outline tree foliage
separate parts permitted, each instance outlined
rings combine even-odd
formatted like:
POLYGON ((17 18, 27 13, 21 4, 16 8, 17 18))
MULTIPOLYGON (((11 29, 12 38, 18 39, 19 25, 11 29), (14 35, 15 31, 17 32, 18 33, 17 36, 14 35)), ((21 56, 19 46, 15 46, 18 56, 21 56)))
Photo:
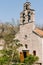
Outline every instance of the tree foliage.
POLYGON ((27 65, 31 65, 35 63, 37 60, 38 62, 39 57, 38 59, 38 56, 30 55, 26 57, 24 61, 25 64, 27 65))
MULTIPOLYGON (((19 62, 19 54, 17 49, 21 46, 23 46, 20 44, 20 41, 18 39, 15 39, 15 35, 16 35, 15 29, 14 26, 10 26, 8 27, 9 31, 7 30, 7 33, 5 29, 4 26, 1 27, 2 31, 0 32, 0 38, 3 39, 6 42, 4 43, 4 47, 1 53, 2 53, 2 56, 0 57, 0 65, 12 65, 12 63, 16 63, 16 62, 19 62)), ((7 26, 6 26, 7 27, 7 26)), ((6 29, 7 29, 7 28, 6 29)))

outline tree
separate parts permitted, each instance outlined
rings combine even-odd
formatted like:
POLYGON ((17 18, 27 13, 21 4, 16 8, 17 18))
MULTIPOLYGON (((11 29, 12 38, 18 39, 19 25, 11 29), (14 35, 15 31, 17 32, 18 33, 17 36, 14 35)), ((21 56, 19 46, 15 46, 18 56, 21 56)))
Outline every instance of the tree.
POLYGON ((1 35, 0 38, 4 39, 5 42, 5 44, 4 44, 4 49, 1 51, 3 55, 0 57, 0 65, 12 65, 13 62, 14 64, 16 63, 19 62, 19 53, 18 53, 18 50, 17 50, 19 47, 22 46, 22 44, 20 44, 20 41, 18 39, 15 39, 15 35, 16 35, 16 33, 14 28, 14 26, 9 26, 8 28, 7 26, 2 26, 2 30, 0 34, 1 35), (5 32, 6 30, 7 29, 7 32, 5 32), (8 29, 11 31, 8 31, 8 29), (4 27, 6 27, 4 28, 4 27), (7 28, 5 29, 5 28, 7 28), (4 30, 3 29, 4 29, 4 30), (8 33, 7 33, 8 32, 8 33))
POLYGON ((23 65, 31 65, 35 63, 37 61, 38 61, 39 58, 38 57, 33 55, 30 55, 26 57, 24 61, 25 64, 23 65))

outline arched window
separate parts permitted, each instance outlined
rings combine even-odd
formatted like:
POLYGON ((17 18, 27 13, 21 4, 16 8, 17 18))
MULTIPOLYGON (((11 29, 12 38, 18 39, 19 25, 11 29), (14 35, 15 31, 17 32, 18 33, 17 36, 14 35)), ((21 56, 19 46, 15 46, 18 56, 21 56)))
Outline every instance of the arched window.
POLYGON ((25 13, 23 13, 23 18, 25 18, 25 13))
POLYGON ((24 36, 27 37, 27 35, 24 36))
POLYGON ((28 12, 28 21, 29 21, 31 17, 30 12, 28 12))
POLYGON ((23 22, 23 26, 24 24, 25 20, 23 20, 22 24, 23 22))
POLYGON ((28 5, 26 3, 26 10, 28 10, 28 5))
POLYGON ((36 55, 36 51, 34 49, 33 54, 34 55, 36 55))
POLYGON ((25 48, 28 48, 28 46, 29 45, 25 44, 25 48))

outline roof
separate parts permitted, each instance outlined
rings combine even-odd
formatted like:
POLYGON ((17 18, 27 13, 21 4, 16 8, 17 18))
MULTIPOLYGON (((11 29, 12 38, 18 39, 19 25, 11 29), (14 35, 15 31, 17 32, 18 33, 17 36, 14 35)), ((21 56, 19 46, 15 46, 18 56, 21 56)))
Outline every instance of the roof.
POLYGON ((43 30, 39 29, 40 28, 35 28, 33 32, 41 37, 43 37, 43 30))
POLYGON ((34 9, 30 9, 32 11, 36 11, 34 9))

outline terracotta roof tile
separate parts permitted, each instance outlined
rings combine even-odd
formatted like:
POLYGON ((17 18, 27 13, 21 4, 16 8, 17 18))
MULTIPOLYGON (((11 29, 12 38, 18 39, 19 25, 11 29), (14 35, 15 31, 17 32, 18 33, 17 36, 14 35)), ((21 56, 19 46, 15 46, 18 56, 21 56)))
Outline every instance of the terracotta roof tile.
POLYGON ((39 29, 40 28, 35 28, 33 32, 40 36, 41 37, 43 37, 43 30, 39 29))

